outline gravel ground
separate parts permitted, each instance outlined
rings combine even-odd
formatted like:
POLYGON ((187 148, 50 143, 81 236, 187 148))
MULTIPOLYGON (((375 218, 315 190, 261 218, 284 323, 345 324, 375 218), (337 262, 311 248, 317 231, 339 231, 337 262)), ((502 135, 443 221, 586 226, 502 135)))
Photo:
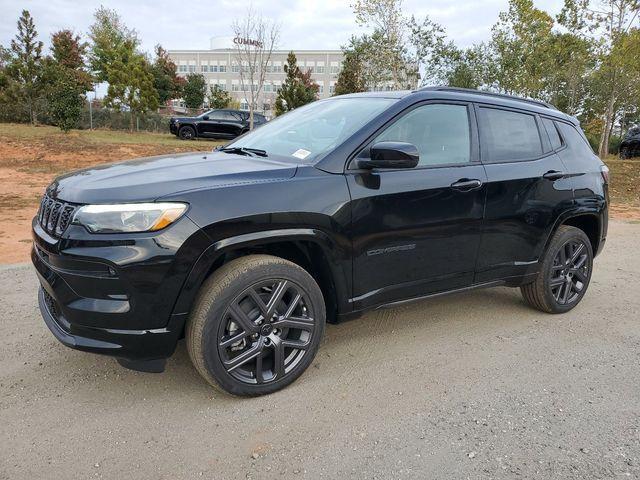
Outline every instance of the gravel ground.
POLYGON ((325 341, 312 368, 290 387, 269 397, 241 399, 215 394, 195 373, 182 342, 164 374, 142 374, 121 369, 112 359, 70 350, 57 343, 41 321, 36 304, 37 279, 28 265, 3 267, 0 273, 0 479, 136 478, 157 479, 309 478, 450 479, 479 478, 640 478, 640 224, 612 223, 607 248, 597 260, 589 293, 578 308, 562 316, 544 315, 525 306, 517 290, 502 288, 433 299, 390 310, 380 310, 344 324, 328 326, 325 341))

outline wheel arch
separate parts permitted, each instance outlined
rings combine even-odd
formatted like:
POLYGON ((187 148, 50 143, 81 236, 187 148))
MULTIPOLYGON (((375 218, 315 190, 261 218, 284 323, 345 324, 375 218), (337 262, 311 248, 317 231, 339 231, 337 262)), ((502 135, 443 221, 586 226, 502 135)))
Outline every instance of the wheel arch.
POLYGON ((341 307, 348 298, 347 290, 350 277, 349 273, 341 271, 339 260, 334 252, 340 251, 331 238, 324 232, 313 229, 283 229, 244 234, 221 240, 210 245, 200 256, 191 269, 183 286, 174 307, 174 315, 188 313, 204 281, 220 267, 237 258, 253 254, 268 254, 289 260, 306 270, 318 284, 324 296, 328 322, 334 322, 341 307))
POLYGON ((569 212, 559 218, 550 233, 546 241, 543 252, 546 252, 552 239, 559 227, 563 225, 576 227, 583 231, 589 239, 591 244, 594 256, 599 252, 603 226, 601 217, 602 213, 597 211, 579 211, 575 212, 569 212))

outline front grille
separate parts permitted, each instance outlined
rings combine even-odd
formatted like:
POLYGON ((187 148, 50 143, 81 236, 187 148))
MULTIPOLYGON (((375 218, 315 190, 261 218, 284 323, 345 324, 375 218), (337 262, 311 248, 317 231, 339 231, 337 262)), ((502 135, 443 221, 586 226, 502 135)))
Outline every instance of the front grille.
POLYGON ((77 207, 74 205, 64 202, 55 200, 45 194, 42 200, 38 214, 38 221, 42 228, 50 234, 56 236, 62 235, 71 222, 74 213, 77 207))

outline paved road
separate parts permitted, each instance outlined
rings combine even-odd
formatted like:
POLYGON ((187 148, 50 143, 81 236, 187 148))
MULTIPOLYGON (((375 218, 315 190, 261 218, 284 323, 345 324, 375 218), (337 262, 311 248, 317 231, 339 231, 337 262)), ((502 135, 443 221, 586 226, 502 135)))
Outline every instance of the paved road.
POLYGON ((0 274, 0 479, 134 478, 159 479, 307 478, 452 479, 477 478, 640 478, 640 225, 613 223, 606 251, 598 258, 590 291, 580 306, 565 316, 544 315, 526 307, 516 290, 501 288, 430 300, 391 310, 374 312, 354 321, 330 327, 315 363, 301 379, 286 390, 267 397, 245 400, 214 394, 192 369, 183 343, 162 375, 136 373, 119 368, 113 360, 70 350, 57 343, 40 320, 36 305, 36 278, 27 266, 4 268, 0 274))

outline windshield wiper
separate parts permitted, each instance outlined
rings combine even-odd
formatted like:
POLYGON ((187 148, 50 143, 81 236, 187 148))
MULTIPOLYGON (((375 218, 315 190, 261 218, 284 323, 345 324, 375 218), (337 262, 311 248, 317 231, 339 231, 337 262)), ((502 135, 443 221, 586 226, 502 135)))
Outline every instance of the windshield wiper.
POLYGON ((264 150, 244 147, 223 147, 218 150, 227 153, 231 153, 243 155, 253 156, 268 157, 268 153, 264 150))

